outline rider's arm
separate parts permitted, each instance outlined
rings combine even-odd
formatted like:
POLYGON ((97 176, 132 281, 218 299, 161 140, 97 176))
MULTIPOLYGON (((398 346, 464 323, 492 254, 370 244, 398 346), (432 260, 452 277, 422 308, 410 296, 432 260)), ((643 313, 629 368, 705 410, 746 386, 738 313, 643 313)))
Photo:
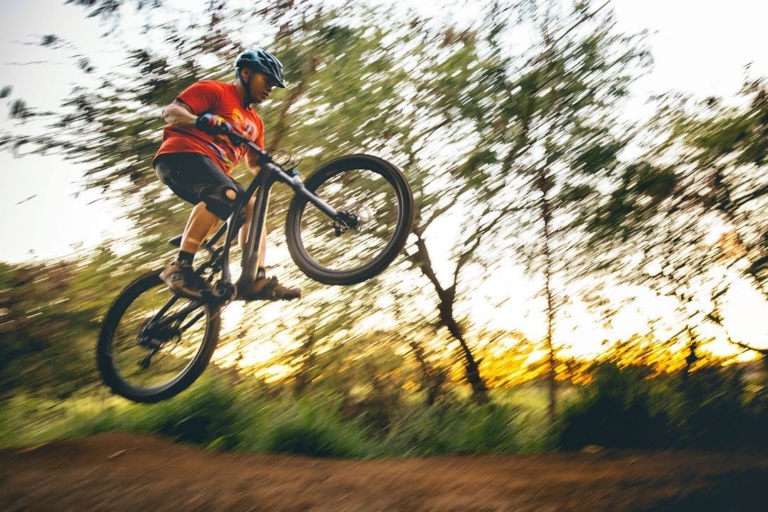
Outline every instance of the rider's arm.
POLYGON ((171 125, 180 126, 185 126, 189 127, 194 126, 197 116, 193 114, 191 108, 184 103, 179 101, 176 101, 164 108, 162 112, 162 117, 165 122, 171 125))
POLYGON ((249 151, 246 158, 247 166, 250 172, 255 176, 257 175, 260 170, 260 166, 258 164, 259 157, 254 151, 249 151))
MULTIPOLYGON (((259 148, 264 149, 265 147, 265 133, 263 121, 260 117, 256 116, 255 122, 256 121, 258 137, 254 141, 259 148)), ((260 168, 258 164, 259 155, 253 151, 249 151, 247 154, 247 164, 249 169, 253 174, 254 176, 258 174, 260 168)))

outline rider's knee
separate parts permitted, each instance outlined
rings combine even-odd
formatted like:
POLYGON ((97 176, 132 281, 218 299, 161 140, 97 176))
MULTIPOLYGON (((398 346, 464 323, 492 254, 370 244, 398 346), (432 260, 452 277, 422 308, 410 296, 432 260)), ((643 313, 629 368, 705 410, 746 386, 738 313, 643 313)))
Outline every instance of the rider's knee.
POLYGON ((205 188, 200 195, 200 200, 205 204, 207 209, 223 220, 227 219, 234 209, 237 199, 244 191, 240 186, 236 184, 230 185, 216 185, 205 188))

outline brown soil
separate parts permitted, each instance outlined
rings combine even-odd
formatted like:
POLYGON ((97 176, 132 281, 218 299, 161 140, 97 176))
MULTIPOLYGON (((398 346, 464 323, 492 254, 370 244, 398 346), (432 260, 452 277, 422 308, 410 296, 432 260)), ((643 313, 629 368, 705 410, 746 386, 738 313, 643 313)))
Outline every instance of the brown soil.
POLYGON ((765 491, 768 480, 768 457, 748 454, 709 454, 685 452, 634 453, 606 451, 592 453, 498 456, 448 456, 418 459, 363 461, 317 459, 270 455, 212 452, 153 438, 122 434, 110 434, 90 438, 62 441, 24 450, 0 451, 0 510, 246 511, 407 511, 630 510, 767 510, 765 491))

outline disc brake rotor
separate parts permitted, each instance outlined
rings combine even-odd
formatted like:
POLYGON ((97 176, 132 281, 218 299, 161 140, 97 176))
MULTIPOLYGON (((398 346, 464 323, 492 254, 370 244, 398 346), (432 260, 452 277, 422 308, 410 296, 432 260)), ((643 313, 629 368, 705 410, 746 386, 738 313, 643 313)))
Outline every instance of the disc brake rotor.
POLYGON ((337 237, 350 230, 361 232, 365 230, 369 225, 373 217, 373 213, 371 209, 364 205, 355 205, 355 207, 338 212, 341 219, 335 220, 331 223, 337 237))

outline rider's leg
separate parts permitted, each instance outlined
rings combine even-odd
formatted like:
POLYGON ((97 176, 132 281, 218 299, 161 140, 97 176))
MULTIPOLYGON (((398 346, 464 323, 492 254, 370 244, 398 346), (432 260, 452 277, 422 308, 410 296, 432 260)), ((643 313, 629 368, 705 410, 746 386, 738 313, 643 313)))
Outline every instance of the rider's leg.
MULTIPOLYGON (((207 209, 205 203, 200 202, 193 208, 183 233, 180 249, 181 252, 195 255, 201 244, 212 230, 219 224, 220 220, 218 216, 207 209)), ((236 195, 234 191, 227 191, 229 196, 230 192, 234 199, 236 195)))
POLYGON ((209 289, 211 285, 193 271, 192 261, 201 244, 219 220, 228 218, 242 188, 239 184, 220 170, 213 161, 202 155, 189 153, 162 155, 155 160, 155 170, 162 182, 181 198, 194 205, 183 234, 179 255, 159 276, 172 290, 193 298, 201 298, 204 290, 209 289))
POLYGON ((184 231, 179 253, 175 262, 171 263, 159 276, 173 290, 192 298, 201 298, 203 290, 209 288, 209 284, 192 270, 192 264, 194 257, 200 246, 210 232, 220 221, 219 217, 206 208, 206 203, 200 202, 193 208, 184 231))

